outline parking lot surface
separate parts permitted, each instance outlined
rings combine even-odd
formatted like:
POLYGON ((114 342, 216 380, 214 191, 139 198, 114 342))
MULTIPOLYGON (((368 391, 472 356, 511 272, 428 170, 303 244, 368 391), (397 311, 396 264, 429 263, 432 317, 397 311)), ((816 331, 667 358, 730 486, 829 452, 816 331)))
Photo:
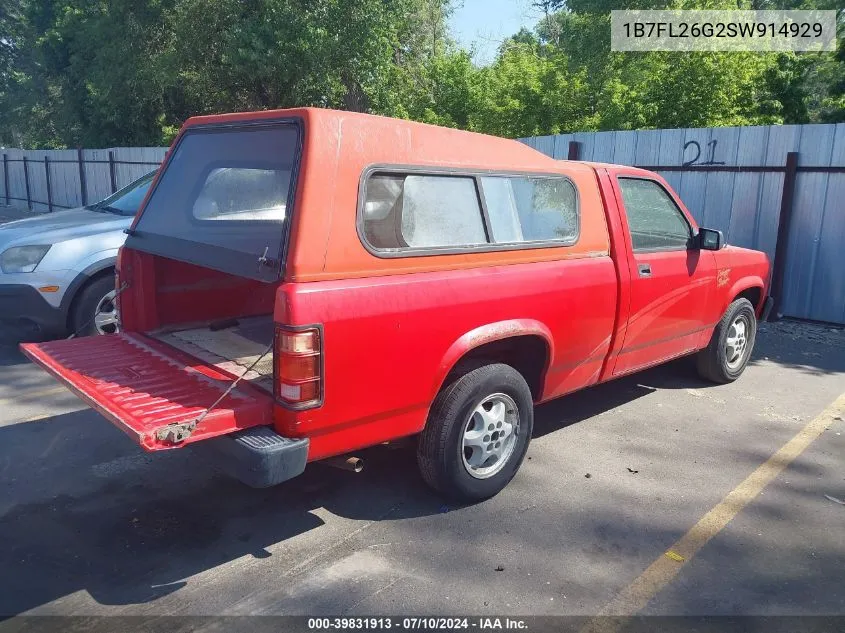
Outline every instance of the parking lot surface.
POLYGON ((763 325, 751 366, 737 383, 714 387, 699 380, 688 358, 538 407, 533 441, 521 471, 506 490, 491 500, 465 507, 446 502, 425 488, 417 472, 412 447, 380 447, 361 452, 366 468, 359 475, 315 464, 298 478, 270 490, 252 490, 222 476, 186 449, 145 455, 128 438, 18 354, 15 332, 4 331, 0 364, 0 614, 124 615, 309 614, 593 614, 636 606, 647 614, 698 615, 845 614, 845 441, 840 396, 845 390, 845 332, 821 326, 785 322, 763 325), (667 568, 667 552, 680 558, 667 568))

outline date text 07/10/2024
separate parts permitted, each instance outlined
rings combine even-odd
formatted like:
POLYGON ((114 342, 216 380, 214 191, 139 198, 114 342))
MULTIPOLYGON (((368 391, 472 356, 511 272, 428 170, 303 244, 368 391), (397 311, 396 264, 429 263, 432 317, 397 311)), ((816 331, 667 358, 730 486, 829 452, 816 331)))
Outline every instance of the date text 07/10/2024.
POLYGON ((472 629, 483 630, 525 630, 529 627, 524 619, 504 617, 481 617, 477 618, 455 617, 404 617, 400 618, 384 617, 347 617, 343 618, 309 618, 307 625, 309 631, 332 630, 350 631, 365 630, 468 630, 472 629))

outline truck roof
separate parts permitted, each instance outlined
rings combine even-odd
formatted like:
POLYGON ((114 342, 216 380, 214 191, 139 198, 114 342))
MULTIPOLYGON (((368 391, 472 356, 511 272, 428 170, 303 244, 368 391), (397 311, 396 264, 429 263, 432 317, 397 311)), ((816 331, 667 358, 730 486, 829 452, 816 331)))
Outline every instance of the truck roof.
POLYGON ((371 129, 372 134, 361 139, 369 144, 379 146, 385 156, 403 153, 398 145, 413 146, 415 162, 460 165, 464 167, 499 169, 538 169, 544 171, 559 169, 558 161, 518 141, 489 135, 383 116, 311 107, 190 117, 183 125, 182 132, 189 127, 288 118, 303 119, 307 128, 320 130, 320 135, 327 145, 336 145, 337 138, 324 133, 334 130, 341 139, 348 133, 363 136, 371 129))
POLYGON ((375 137, 366 140, 380 142, 388 145, 396 142, 395 136, 385 137, 383 133, 386 123, 396 133, 407 133, 409 140, 413 138, 423 151, 416 155, 422 163, 459 163, 466 167, 484 168, 533 169, 548 170, 558 168, 562 164, 587 166, 593 170, 606 169, 615 171, 620 169, 645 176, 654 176, 653 172, 630 166, 593 161, 567 160, 555 159, 519 141, 485 134, 378 115, 312 107, 293 108, 197 116, 191 117, 183 124, 182 132, 189 127, 288 118, 298 118, 306 121, 306 125, 339 129, 341 134, 345 123, 354 122, 357 129, 366 129, 368 122, 372 127, 375 137), (443 161, 443 157, 454 153, 456 160, 443 161))
POLYGON ((606 169, 612 171, 624 170, 627 174, 636 174, 649 177, 653 177, 655 173, 651 171, 637 167, 625 165, 590 161, 569 161, 572 162, 577 162, 589 166, 595 170, 602 169, 606 169))

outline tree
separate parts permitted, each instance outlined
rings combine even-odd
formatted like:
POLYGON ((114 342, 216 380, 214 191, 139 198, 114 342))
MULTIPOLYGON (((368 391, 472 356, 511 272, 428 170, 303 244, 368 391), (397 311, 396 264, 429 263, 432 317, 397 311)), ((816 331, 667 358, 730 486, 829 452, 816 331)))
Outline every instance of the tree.
POLYGON ((15 0, 0 16, 0 63, 6 66, 0 86, 0 134, 5 142, 17 142, 30 146, 100 146, 116 144, 159 144, 168 142, 185 118, 193 114, 310 105, 403 115, 408 84, 426 73, 422 66, 441 53, 447 43, 446 24, 450 5, 447 0, 258 0, 108 0, 15 0))
POLYGON ((451 0, 49 0, 7 0, 0 8, 0 143, 32 147, 157 145, 169 142, 187 117, 197 114, 310 105, 384 114, 512 137, 582 130, 845 121, 845 53, 841 37, 838 53, 623 53, 610 50, 609 26, 611 9, 704 8, 835 8, 836 0, 536 0, 542 16, 533 32, 525 28, 504 41, 490 66, 476 67, 470 51, 461 50, 447 34, 451 0))
MULTIPOLYGON (((610 51, 610 9, 679 8, 735 8, 734 0, 569 0, 564 7, 552 16, 560 35, 560 45, 570 62, 570 72, 585 72, 589 86, 589 115, 601 129, 619 129, 757 124, 787 122, 804 122, 813 118, 807 107, 807 75, 812 64, 808 58, 792 54, 673 52, 622 53, 610 51)), ((546 47, 554 47, 553 39, 548 34, 549 20, 540 20, 537 30, 546 47)))

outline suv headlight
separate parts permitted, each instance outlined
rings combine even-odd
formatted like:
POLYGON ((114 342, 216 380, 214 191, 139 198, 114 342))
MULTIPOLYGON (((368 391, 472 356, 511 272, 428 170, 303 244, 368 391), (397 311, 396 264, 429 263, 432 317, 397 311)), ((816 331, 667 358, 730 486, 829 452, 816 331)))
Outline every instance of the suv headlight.
POLYGON ((51 245, 34 245, 9 248, 0 255, 0 268, 5 273, 22 273, 34 271, 51 247, 51 245))

